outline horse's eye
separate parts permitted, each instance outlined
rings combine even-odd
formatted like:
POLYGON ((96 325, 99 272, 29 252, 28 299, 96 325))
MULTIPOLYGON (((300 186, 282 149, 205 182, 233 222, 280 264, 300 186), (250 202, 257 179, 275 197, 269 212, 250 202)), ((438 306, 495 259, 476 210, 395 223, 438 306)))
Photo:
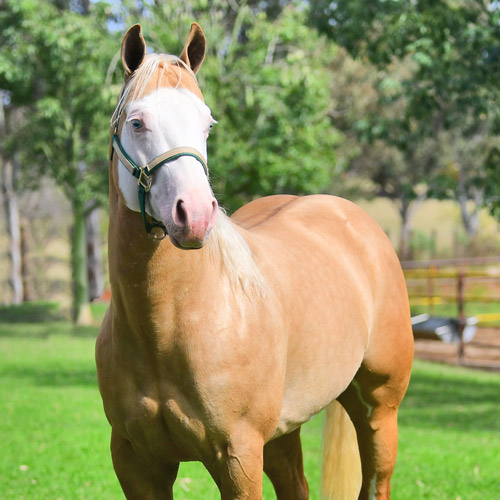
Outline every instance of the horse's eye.
POLYGON ((143 127, 143 122, 137 119, 132 119, 131 122, 133 129, 137 131, 142 129, 143 127))
POLYGON ((211 119, 211 120, 209 124, 208 132, 210 132, 210 131, 215 124, 217 124, 217 121, 212 118, 211 119))

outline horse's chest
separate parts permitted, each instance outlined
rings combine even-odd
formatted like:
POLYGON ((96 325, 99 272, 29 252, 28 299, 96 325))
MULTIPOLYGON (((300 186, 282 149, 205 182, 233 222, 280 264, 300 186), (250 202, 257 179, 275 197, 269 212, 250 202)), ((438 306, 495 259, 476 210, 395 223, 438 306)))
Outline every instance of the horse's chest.
POLYGON ((283 367, 275 358, 263 358, 262 351, 272 352, 273 336, 266 336, 265 350, 241 332, 238 337, 230 328, 219 328, 211 335, 205 333, 203 337, 183 336, 182 349, 170 346, 168 350, 156 351, 154 356, 150 351, 141 351, 140 346, 133 350, 116 339, 112 343, 106 336, 99 342, 97 359, 101 391, 108 418, 114 430, 130 441, 141 454, 152 454, 151 459, 158 460, 161 456, 172 461, 202 460, 213 455, 213 447, 219 436, 227 434, 237 419, 251 411, 256 422, 263 415, 265 434, 272 434, 274 422, 279 418, 283 367))
MULTIPOLYGON (((98 352, 97 360, 98 364, 99 384, 106 414, 113 429, 130 442, 136 451, 147 460, 174 462, 197 458, 189 456, 195 453, 178 438, 182 435, 177 431, 182 428, 186 434, 196 435, 196 426, 192 425, 177 405, 171 403, 170 399, 164 390, 160 390, 160 383, 153 375, 145 370, 139 375, 133 367, 125 369, 118 363, 114 362, 116 356, 110 355, 104 361, 98 352)), ((140 366, 147 367, 147 362, 141 362, 140 366)), ((167 385, 163 381, 163 388, 167 385)))
POLYGON ((205 436, 204 428, 197 419, 182 411, 175 399, 156 399, 138 390, 133 393, 117 395, 111 405, 113 410, 107 412, 112 426, 124 437, 131 442, 135 450, 146 459, 155 461, 176 462, 187 460, 200 459, 200 444, 205 436))

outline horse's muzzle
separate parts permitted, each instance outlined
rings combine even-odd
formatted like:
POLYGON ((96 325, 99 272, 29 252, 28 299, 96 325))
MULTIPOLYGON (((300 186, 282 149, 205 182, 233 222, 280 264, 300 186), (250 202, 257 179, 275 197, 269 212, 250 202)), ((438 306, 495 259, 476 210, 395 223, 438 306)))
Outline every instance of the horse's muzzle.
POLYGON ((193 196, 178 197, 172 208, 172 219, 175 227, 169 232, 172 243, 179 248, 186 249, 194 249, 201 248, 204 244, 210 231, 215 224, 217 215, 218 204, 214 197, 208 200, 201 200, 193 196))

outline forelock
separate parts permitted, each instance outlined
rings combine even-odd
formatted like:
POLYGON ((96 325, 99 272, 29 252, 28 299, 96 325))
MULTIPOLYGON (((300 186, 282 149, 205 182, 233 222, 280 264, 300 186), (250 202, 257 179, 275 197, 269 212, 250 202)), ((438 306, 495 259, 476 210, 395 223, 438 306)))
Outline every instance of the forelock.
POLYGON ((153 83, 153 90, 156 90, 162 86, 177 88, 187 82, 183 82, 184 69, 188 76, 193 79, 194 85, 198 90, 198 85, 195 73, 179 57, 167 54, 153 54, 148 55, 143 63, 131 76, 125 83, 121 91, 118 102, 111 119, 111 125, 117 127, 126 105, 129 101, 139 99, 147 93, 153 83), (174 71, 176 67, 179 71, 174 71))

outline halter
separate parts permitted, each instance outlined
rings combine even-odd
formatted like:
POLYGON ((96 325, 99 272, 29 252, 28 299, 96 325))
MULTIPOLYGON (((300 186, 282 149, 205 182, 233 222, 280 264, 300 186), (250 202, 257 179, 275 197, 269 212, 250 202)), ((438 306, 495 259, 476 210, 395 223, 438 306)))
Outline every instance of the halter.
POLYGON ((138 166, 125 151, 116 133, 112 135, 112 140, 111 161, 115 151, 121 162, 133 176, 138 179, 138 196, 141 213, 146 231, 154 240, 163 240, 168 234, 166 227, 163 222, 158 221, 151 217, 152 222, 149 221, 145 211, 146 197, 152 186, 152 175, 155 170, 165 164, 174 161, 183 156, 187 156, 195 158, 202 166, 208 178, 208 167, 203 157, 196 149, 189 147, 178 147, 164 153, 156 157, 144 166, 138 166))

